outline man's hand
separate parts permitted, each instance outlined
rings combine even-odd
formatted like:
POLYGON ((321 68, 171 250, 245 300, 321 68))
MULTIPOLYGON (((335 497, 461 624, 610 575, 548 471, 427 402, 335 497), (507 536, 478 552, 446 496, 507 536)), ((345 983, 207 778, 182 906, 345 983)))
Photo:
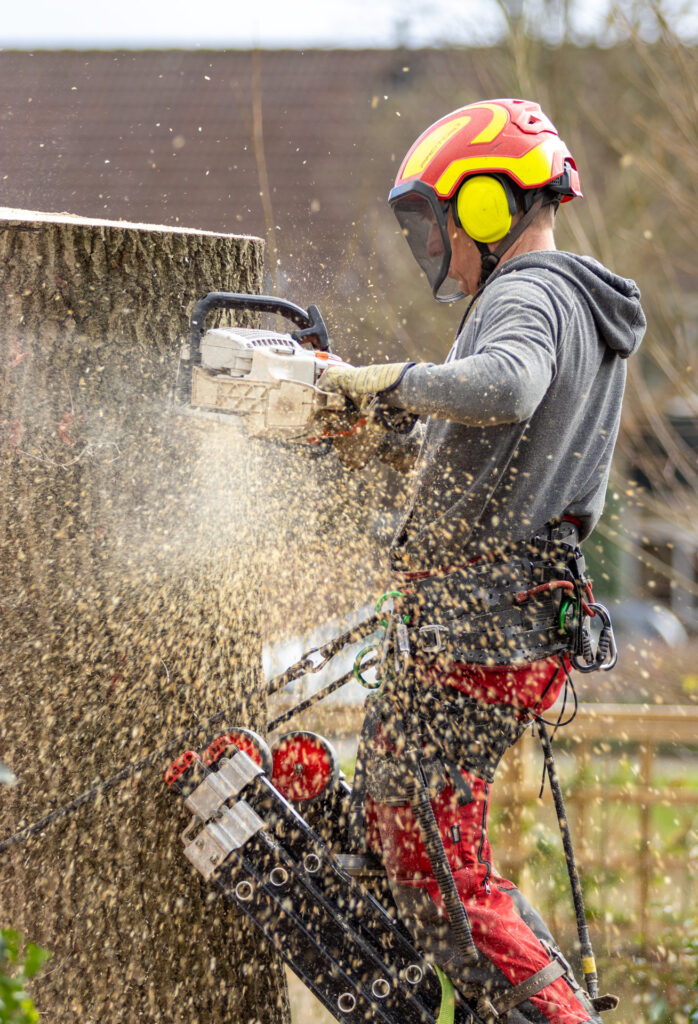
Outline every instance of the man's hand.
POLYGON ((333 446, 345 468, 357 469, 363 466, 375 455, 386 437, 386 431, 396 430, 401 432, 412 428, 415 417, 400 410, 381 408, 380 397, 392 391, 399 383, 407 369, 416 364, 410 362, 393 364, 375 364, 364 367, 354 367, 349 364, 340 364, 327 367, 316 383, 320 390, 344 394, 361 418, 355 430, 333 438, 333 446))
POLYGON ((396 388, 407 370, 415 365, 413 361, 402 363, 374 364, 363 367, 354 367, 348 364, 342 364, 328 367, 319 378, 317 385, 320 390, 344 393, 351 398, 357 397, 378 396, 388 393, 396 388))

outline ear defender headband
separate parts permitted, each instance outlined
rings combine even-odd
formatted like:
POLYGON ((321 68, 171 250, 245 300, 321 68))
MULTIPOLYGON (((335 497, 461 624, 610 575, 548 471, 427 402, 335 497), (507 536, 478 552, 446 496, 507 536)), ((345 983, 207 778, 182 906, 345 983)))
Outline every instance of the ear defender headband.
POLYGON ((466 179, 461 186, 452 204, 453 215, 456 226, 461 228, 476 242, 487 244, 494 243, 505 237, 511 229, 513 216, 517 210, 516 200, 512 189, 505 179, 487 175, 476 175, 466 179))

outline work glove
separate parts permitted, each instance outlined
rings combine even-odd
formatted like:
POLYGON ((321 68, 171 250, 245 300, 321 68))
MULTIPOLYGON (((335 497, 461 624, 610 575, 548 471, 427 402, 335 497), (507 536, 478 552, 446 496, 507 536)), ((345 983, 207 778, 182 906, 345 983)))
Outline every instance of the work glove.
POLYGON ((347 363, 328 367, 319 378, 317 385, 320 390, 343 393, 352 399, 374 396, 382 396, 389 393, 397 387, 408 369, 415 365, 414 361, 401 363, 373 364, 362 367, 354 367, 347 363))
POLYGON ((394 409, 389 410, 381 404, 381 398, 397 387, 405 373, 415 363, 407 362, 392 364, 374 364, 364 367, 354 367, 346 363, 328 367, 319 378, 316 386, 323 391, 343 393, 360 418, 355 429, 333 438, 333 446, 342 464, 349 469, 360 468, 379 452, 383 445, 388 432, 406 433, 414 424, 416 417, 402 410, 394 409))

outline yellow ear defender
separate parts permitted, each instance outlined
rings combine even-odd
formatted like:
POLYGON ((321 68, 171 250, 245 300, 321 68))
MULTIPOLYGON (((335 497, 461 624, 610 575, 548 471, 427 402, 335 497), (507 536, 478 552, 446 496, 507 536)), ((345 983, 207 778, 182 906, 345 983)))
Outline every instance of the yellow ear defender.
POLYGON ((466 179, 459 189, 452 207, 455 225, 463 229, 474 241, 488 244, 493 243, 505 237, 511 229, 513 215, 517 209, 513 191, 503 180, 489 175, 477 175, 466 179))

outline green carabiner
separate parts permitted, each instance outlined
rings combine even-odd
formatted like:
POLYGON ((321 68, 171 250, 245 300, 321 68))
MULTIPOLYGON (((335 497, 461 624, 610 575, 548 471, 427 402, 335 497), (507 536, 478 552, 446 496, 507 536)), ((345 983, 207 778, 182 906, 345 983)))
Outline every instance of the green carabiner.
MULTIPOLYGON (((384 593, 379 599, 375 607, 376 614, 380 614, 381 608, 385 601, 391 598, 397 598, 406 596, 402 591, 392 590, 384 593)), ((407 614, 402 616, 402 622, 407 625, 410 621, 411 615, 407 614)), ((381 619, 380 624, 386 629, 388 625, 388 619, 381 619)))
POLYGON ((365 688, 369 690, 376 690, 382 685, 382 681, 378 679, 373 683, 368 682, 361 673, 361 662, 364 656, 370 652, 376 650, 380 647, 380 643, 374 643, 369 645, 361 650, 357 655, 353 667, 353 673, 358 682, 365 688))
POLYGON ((576 604, 576 599, 568 596, 564 598, 561 604, 558 620, 559 628, 568 632, 565 622, 568 611, 571 605, 576 604))
MULTIPOLYGON (((386 592, 381 596, 376 604, 375 609, 376 615, 380 614, 381 609, 386 600, 392 598, 403 597, 404 595, 401 591, 391 590, 386 592)), ((383 627, 387 627, 389 622, 383 618, 380 623, 383 627)))

